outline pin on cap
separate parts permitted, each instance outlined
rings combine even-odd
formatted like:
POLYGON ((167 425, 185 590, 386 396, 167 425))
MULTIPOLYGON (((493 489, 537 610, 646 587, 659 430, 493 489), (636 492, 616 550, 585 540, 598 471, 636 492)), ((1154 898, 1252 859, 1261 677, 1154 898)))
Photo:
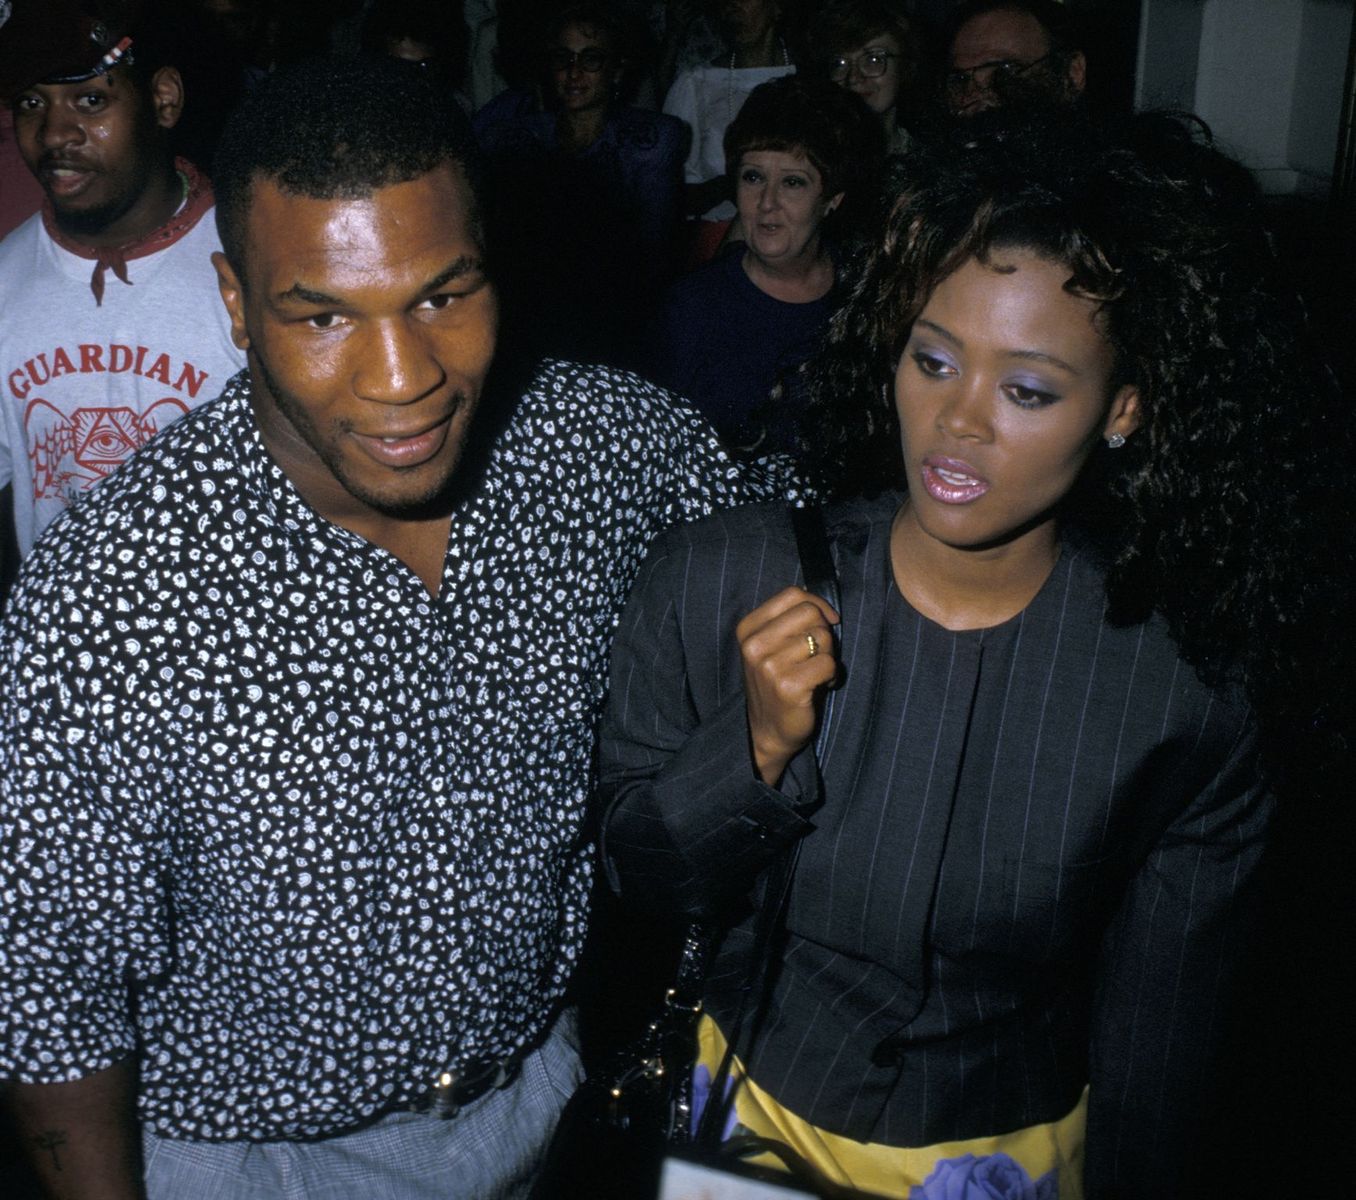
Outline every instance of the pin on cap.
POLYGON ((102 75, 120 63, 131 64, 132 38, 95 16, 81 0, 0 0, 0 99, 8 99, 36 83, 57 84, 81 82, 102 75))

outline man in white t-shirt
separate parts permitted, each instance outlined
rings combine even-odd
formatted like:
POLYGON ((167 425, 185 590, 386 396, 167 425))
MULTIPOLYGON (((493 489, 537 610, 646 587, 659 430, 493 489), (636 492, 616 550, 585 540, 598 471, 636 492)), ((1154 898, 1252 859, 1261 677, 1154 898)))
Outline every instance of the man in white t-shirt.
POLYGON ((781 30, 782 0, 727 0, 714 8, 727 47, 710 65, 695 65, 679 71, 665 98, 662 111, 685 121, 693 131, 690 152, 685 164, 686 206, 690 214, 711 222, 728 222, 735 214, 726 177, 723 144, 724 134, 750 92, 760 84, 795 71, 781 30))
POLYGON ((213 220, 211 187, 190 163, 173 156, 167 136, 182 112, 183 88, 178 70, 157 60, 151 31, 115 29, 84 12, 79 0, 14 0, 9 18, 0 29, 0 98, 12 106, 17 147, 46 194, 44 208, 0 242, 0 489, 12 488, 13 522, 19 556, 26 555, 43 528, 172 420, 218 394, 244 358, 232 343, 209 255, 220 247, 213 220))

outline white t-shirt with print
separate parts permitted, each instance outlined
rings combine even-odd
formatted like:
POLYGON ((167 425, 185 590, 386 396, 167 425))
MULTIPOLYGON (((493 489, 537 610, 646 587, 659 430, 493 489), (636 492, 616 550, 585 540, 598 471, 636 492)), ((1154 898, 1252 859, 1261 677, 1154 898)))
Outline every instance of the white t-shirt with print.
POLYGON ((230 376, 244 366, 244 354, 233 345, 210 254, 221 248, 210 209, 187 234, 161 251, 127 262, 130 286, 106 270, 103 304, 97 304, 90 285, 95 263, 60 248, 47 233, 38 213, 0 242, 0 487, 13 483, 15 523, 20 556, 28 554, 36 537, 73 499, 105 477, 160 430, 192 408, 218 396, 230 376))

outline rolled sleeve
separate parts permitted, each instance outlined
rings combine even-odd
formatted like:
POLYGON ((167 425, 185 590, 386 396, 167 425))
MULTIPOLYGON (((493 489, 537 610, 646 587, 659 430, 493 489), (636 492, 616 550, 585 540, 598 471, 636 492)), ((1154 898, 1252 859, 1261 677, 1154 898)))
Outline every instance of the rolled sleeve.
POLYGON ((30 589, 17 592, 0 639, 0 935, 0 1076, 30 1083, 65 1082, 103 1069, 131 1053, 137 1044, 129 999, 131 983, 164 971, 168 964, 168 916, 163 898, 160 815, 142 803, 101 731, 106 684, 98 680, 96 638, 78 625, 79 605, 47 605, 30 589))

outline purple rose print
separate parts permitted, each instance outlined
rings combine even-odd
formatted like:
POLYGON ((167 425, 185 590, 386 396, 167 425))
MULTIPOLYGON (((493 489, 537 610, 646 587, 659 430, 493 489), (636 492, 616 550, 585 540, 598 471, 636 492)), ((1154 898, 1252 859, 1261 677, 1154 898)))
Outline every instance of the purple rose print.
MULTIPOLYGON (((699 1064, 694 1068, 691 1116, 690 1121, 692 1135, 695 1137, 701 1118, 710 1097, 713 1079, 711 1071, 705 1064, 699 1064)), ((733 1104, 730 1104, 726 1113, 725 1123, 720 1136, 720 1142, 729 1140, 738 1124, 733 1104)), ((727 1076, 724 1089, 724 1096, 728 1099, 734 1086, 734 1080, 727 1076)))
POLYGON ((922 1185, 911 1188, 908 1200, 1058 1200, 1057 1171, 1051 1171, 1034 1181, 1011 1156, 1001 1153, 979 1157, 970 1154, 954 1159, 940 1161, 922 1185))

